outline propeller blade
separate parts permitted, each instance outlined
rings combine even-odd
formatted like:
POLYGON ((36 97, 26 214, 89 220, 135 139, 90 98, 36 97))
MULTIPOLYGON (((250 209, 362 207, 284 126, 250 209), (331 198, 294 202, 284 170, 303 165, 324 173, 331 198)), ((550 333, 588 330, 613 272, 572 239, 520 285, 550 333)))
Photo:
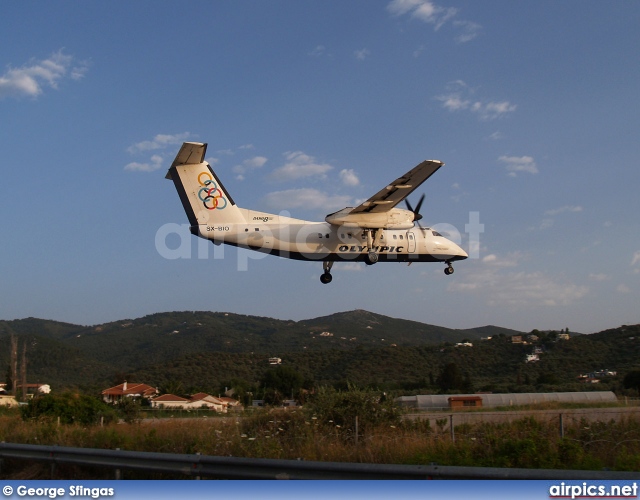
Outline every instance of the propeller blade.
POLYGON ((425 198, 425 194, 422 194, 421 198, 419 200, 415 210, 415 213, 419 213, 423 202, 425 198))
POLYGON ((409 199, 405 199, 405 203, 409 211, 413 212, 414 216, 414 221, 418 221, 422 219, 422 215, 419 212, 425 197, 424 193, 419 200, 417 205, 415 209, 413 209, 413 208, 408 200, 409 199))
POLYGON ((415 212, 409 202, 408 199, 405 199, 405 203, 407 207, 408 210, 415 213, 415 212))

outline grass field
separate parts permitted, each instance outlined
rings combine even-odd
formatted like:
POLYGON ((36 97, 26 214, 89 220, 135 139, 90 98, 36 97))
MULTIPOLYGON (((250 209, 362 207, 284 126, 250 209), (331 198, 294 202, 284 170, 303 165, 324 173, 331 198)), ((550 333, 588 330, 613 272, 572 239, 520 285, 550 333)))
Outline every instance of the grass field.
MULTIPOLYGON (((453 442, 446 416, 431 424, 419 421, 409 422, 394 417, 382 422, 370 422, 363 418, 356 435, 354 422, 301 410, 263 410, 248 416, 233 416, 226 418, 157 419, 152 422, 125 424, 112 423, 104 426, 60 425, 54 420, 26 421, 16 412, 5 412, 0 418, 0 439, 5 442, 95 448, 223 456, 398 464, 430 464, 468 466, 597 470, 602 469, 640 471, 640 419, 637 415, 617 421, 599 422, 573 421, 565 426, 563 439, 559 434, 557 425, 527 417, 508 423, 481 423, 456 425, 453 442)), ((3 465, 0 477, 18 479, 47 479, 49 472, 46 466, 7 460, 3 465)), ((83 470, 75 468, 58 469, 59 477, 95 479, 112 477, 105 471, 83 470)), ((147 477, 137 472, 131 479, 147 477)))

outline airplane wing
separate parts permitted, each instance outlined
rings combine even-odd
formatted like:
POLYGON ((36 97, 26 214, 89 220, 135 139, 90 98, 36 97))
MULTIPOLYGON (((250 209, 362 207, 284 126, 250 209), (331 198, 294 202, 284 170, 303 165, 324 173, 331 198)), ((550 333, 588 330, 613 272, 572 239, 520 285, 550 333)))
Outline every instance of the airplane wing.
MULTIPOLYGON (((205 143, 184 142, 171 166, 172 167, 179 165, 194 164, 203 163, 205 154, 206 154, 207 144, 205 143)), ((170 170, 164 178, 171 179, 170 170)))
POLYGON ((438 170, 444 163, 437 160, 426 160, 384 188, 350 212, 351 214, 358 213, 368 213, 385 212, 393 208, 408 196, 420 185, 438 170))

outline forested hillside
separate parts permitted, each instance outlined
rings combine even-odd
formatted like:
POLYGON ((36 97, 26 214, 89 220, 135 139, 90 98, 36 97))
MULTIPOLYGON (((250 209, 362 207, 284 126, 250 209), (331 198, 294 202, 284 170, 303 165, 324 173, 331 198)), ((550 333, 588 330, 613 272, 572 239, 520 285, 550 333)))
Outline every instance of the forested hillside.
POLYGON ((492 326, 455 330, 358 310, 298 322, 226 313, 204 312, 182 312, 164 313, 88 327, 31 318, 0 322, 0 361, 9 371, 9 335, 18 338, 20 354, 26 343, 28 382, 49 383, 56 390, 75 388, 93 391, 126 379, 185 393, 200 391, 217 393, 232 385, 253 393, 259 392, 265 373, 275 368, 267 360, 272 356, 281 358, 283 366, 295 372, 306 386, 325 384, 343 386, 348 383, 401 391, 424 390, 435 392, 442 389, 443 371, 447 368, 461 391, 510 391, 583 390, 586 386, 577 382, 578 374, 607 368, 618 372, 618 377, 609 377, 588 388, 621 389, 621 377, 632 368, 640 366, 640 326, 626 326, 590 335, 577 335, 568 340, 560 340, 555 332, 537 332, 538 340, 527 344, 512 343, 511 336, 524 333, 492 326), (535 350, 539 352, 539 361, 527 363, 524 359, 535 350), (455 346, 462 341, 470 342, 472 346, 455 346))

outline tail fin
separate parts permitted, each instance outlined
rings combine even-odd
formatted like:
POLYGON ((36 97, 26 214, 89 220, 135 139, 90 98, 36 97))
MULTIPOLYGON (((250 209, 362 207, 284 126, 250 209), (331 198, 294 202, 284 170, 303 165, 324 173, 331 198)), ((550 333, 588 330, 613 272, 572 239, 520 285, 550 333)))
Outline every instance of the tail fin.
POLYGON ((198 234, 197 226, 205 224, 232 223, 246 223, 241 211, 227 192, 209 164, 204 160, 207 144, 199 143, 185 142, 178 153, 165 178, 173 180, 190 223, 192 233, 198 234))

